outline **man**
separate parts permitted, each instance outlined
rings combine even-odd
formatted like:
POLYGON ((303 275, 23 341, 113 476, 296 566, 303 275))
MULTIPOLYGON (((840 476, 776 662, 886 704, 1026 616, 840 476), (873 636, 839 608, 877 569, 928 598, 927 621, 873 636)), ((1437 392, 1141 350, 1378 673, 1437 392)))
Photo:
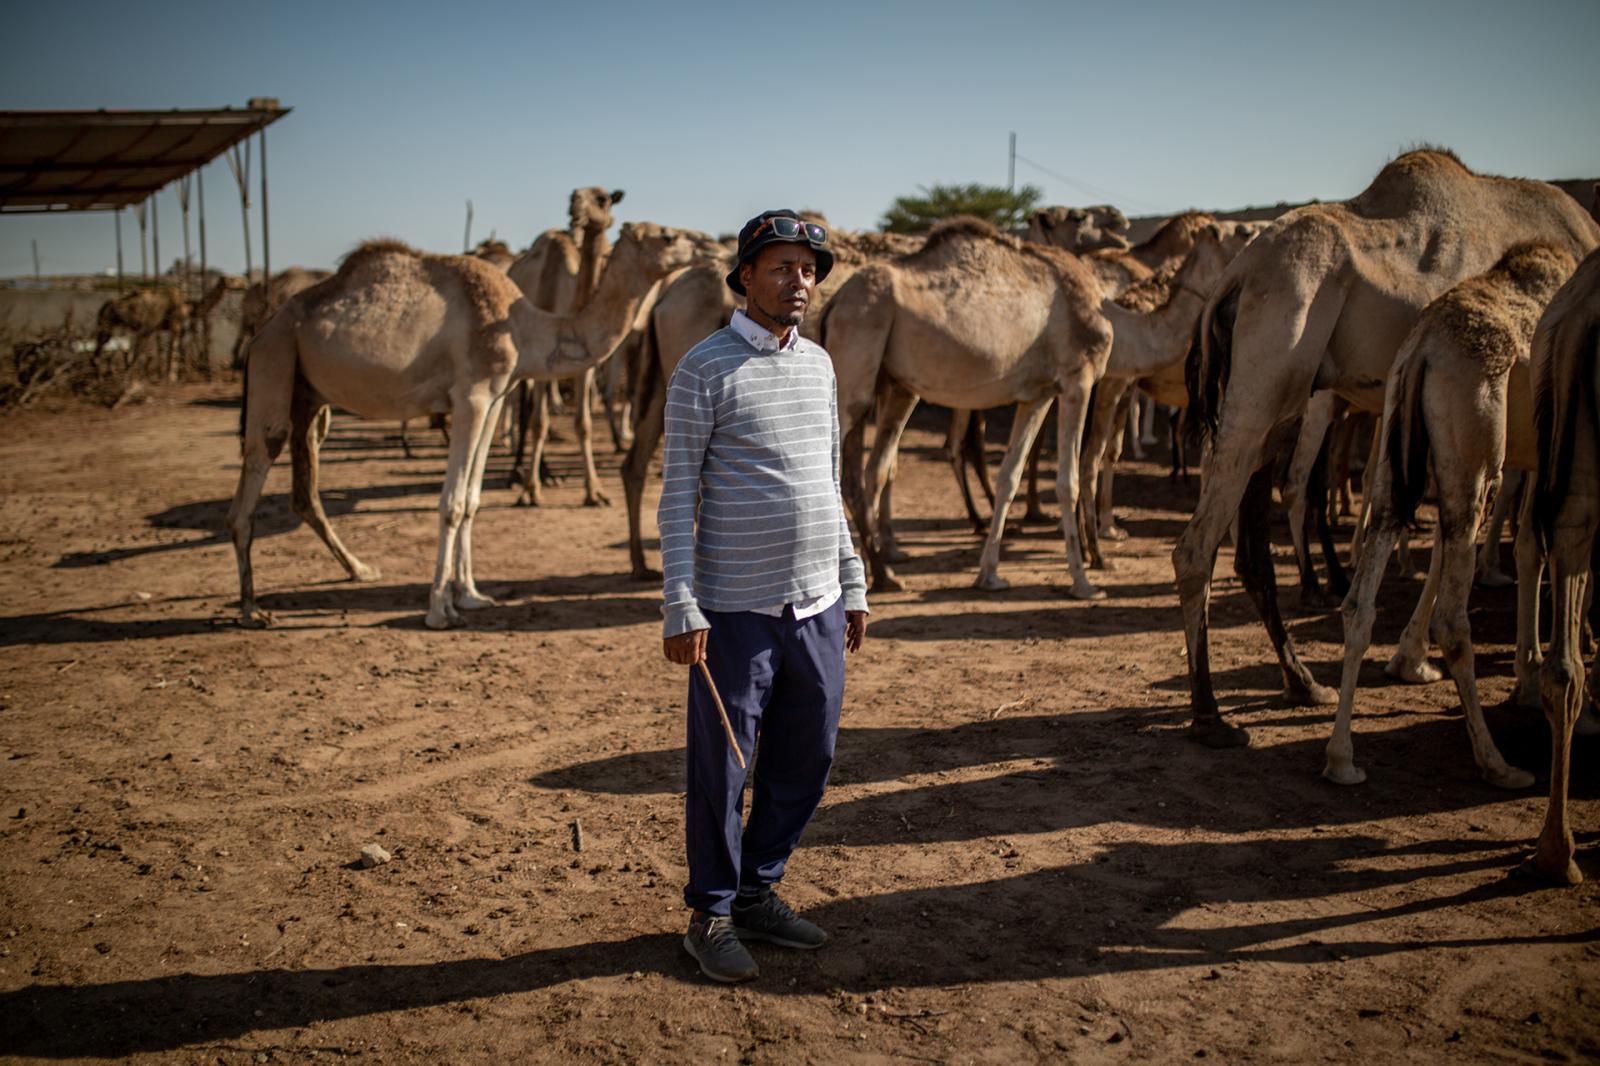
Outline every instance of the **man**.
POLYGON ((691 670, 688 696, 686 837, 689 877, 684 899, 693 912, 685 945, 708 977, 725 982, 753 979, 760 971, 740 940, 762 940, 793 948, 816 949, 828 938, 824 931, 794 913, 773 890, 822 796, 834 753, 844 682, 844 649, 858 650, 868 627, 864 569, 851 544, 839 490, 839 440, 834 373, 827 352, 797 333, 817 286, 834 265, 825 230, 790 211, 768 211, 748 222, 740 233, 737 263, 726 282, 748 301, 729 324, 690 350, 672 374, 666 402, 664 485, 658 513, 664 581, 664 653, 674 663, 709 667, 746 763, 754 759, 751 813, 741 832, 742 793, 746 778, 726 737, 716 705, 698 669, 691 670))

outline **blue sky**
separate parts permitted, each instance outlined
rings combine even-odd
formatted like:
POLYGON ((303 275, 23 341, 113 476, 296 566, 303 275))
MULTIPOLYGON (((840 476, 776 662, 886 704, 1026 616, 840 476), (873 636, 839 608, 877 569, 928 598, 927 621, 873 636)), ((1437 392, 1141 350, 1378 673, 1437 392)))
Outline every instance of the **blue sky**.
MULTIPOLYGON (((842 227, 871 227, 894 197, 934 182, 1006 182, 1007 132, 1018 132, 1018 152, 1074 184, 1020 162, 1016 180, 1042 186, 1048 203, 1116 202, 1131 214, 1354 195, 1389 156, 1418 141, 1448 144, 1479 170, 1551 178, 1600 176, 1600 2, 1167 3, 1120 5, 1026 2, 957 3, 669 4, 612 0, 590 4, 255 3, 9 4, 0 45, 0 107, 212 107, 273 95, 295 111, 269 130, 273 266, 330 264, 363 237, 392 234, 432 250, 459 250, 467 199, 475 203, 474 237, 493 231, 520 247, 563 219, 570 189, 593 183, 627 190, 617 215, 725 233, 765 206, 817 207, 842 227)), ((0 218, 0 277, 31 273, 30 240, 38 240, 46 272, 96 271, 115 261, 110 216, 0 218)), ((244 264, 231 174, 219 160, 205 172, 211 261, 236 270, 244 264)), ((163 260, 182 248, 176 197, 160 193, 163 260)), ((124 247, 137 268, 136 225, 125 215, 124 247)))

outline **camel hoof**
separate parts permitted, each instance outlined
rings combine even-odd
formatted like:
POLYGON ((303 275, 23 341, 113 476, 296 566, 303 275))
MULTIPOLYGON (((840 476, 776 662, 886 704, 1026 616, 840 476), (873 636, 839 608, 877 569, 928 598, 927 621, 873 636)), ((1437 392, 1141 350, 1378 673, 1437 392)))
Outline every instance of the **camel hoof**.
POLYGON ((897 578, 891 575, 883 575, 874 579, 871 589, 873 593, 882 593, 901 592, 905 590, 904 584, 897 578))
POLYGON ((1107 596, 1106 590, 1090 583, 1086 582, 1081 585, 1074 585, 1069 594, 1072 598, 1080 600, 1104 600, 1107 596))
POLYGON ((1338 690, 1312 681, 1309 686, 1297 683, 1286 687, 1282 697, 1291 704, 1299 706, 1324 706, 1337 704, 1339 700, 1338 690))
POLYGON ((1204 746, 1216 750, 1249 746, 1249 734, 1244 728, 1227 723, 1219 717, 1213 718, 1197 719, 1191 723, 1188 732, 1189 737, 1204 746))
POLYGON ((1319 589, 1303 588, 1300 597, 1300 605, 1302 610, 1319 612, 1339 608, 1342 601, 1329 592, 1319 589))
POLYGON ((498 601, 490 597, 483 595, 475 590, 463 592, 457 592, 453 599, 453 606, 459 610, 480 610, 499 606, 498 601))
POLYGON ((1516 767, 1507 765, 1498 770, 1484 770, 1482 774, 1485 781, 1495 787, 1510 790, 1522 790, 1531 787, 1535 781, 1534 775, 1516 767))
POLYGON ((632 578, 637 581, 656 582, 660 582, 663 576, 661 572, 644 566, 638 566, 633 569, 632 574, 632 578))
POLYGON ((377 567, 355 561, 348 572, 351 580, 360 583, 367 583, 376 581, 381 578, 381 571, 377 567))
POLYGON ((1581 884, 1585 878, 1573 859, 1567 858, 1563 866, 1559 860, 1546 864, 1537 853, 1522 861, 1517 868, 1518 873, 1543 883, 1571 887, 1581 884))
POLYGON ((425 617, 424 622, 426 627, 433 630, 443 630, 450 629, 459 622, 459 616, 453 616, 442 611, 436 613, 430 610, 425 617))
POLYGON ((584 502, 584 507, 608 507, 612 506, 612 501, 603 493, 597 491, 591 495, 587 496, 584 502))
POLYGON ((259 630, 269 628, 273 625, 274 620, 271 614, 265 611, 255 610, 245 612, 241 617, 238 624, 243 628, 259 630))
POLYGON ((1122 527, 1115 525, 1109 525, 1100 529, 1098 535, 1102 538, 1114 541, 1126 541, 1129 537, 1129 533, 1122 527))
POLYGON ((1491 571, 1478 575, 1475 581, 1476 586, 1484 588, 1501 588, 1510 587, 1515 584, 1515 578, 1500 571, 1491 571))
POLYGON ((1413 684, 1424 684, 1439 681, 1444 676, 1441 671, 1425 660, 1417 661, 1408 660, 1397 653, 1383 669, 1386 676, 1413 684))
POLYGON ((1328 781, 1344 786, 1352 786, 1359 785, 1365 782, 1367 778, 1366 772, 1350 762, 1336 763, 1330 760, 1325 765, 1321 775, 1328 781))
POLYGON ((997 592, 1008 590, 1011 586, 1009 581, 992 572, 981 572, 974 583, 974 587, 982 591, 997 592))

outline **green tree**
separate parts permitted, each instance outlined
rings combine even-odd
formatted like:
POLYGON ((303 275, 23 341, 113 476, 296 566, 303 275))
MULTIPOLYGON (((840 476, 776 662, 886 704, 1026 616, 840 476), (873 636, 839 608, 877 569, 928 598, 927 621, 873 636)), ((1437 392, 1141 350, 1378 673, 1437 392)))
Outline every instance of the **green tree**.
POLYGON ((1043 197, 1042 189, 1027 184, 1015 190, 976 183, 961 185, 919 186, 922 196, 898 196, 880 221, 880 227, 887 232, 915 234, 928 232, 936 222, 958 215, 971 215, 989 222, 1002 231, 1009 231, 1022 225, 1043 197))

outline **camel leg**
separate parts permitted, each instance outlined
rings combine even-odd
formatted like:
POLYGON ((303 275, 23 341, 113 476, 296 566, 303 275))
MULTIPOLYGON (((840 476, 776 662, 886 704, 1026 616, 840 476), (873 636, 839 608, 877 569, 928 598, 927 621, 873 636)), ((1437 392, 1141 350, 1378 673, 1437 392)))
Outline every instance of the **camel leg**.
MULTIPOLYGON (((1097 486, 1111 449, 1111 443, 1117 432, 1117 412, 1127 383, 1120 379, 1102 379, 1092 394, 1087 440, 1083 444, 1080 483, 1097 486)), ((1101 526, 1100 498, 1097 492, 1093 496, 1085 494, 1080 503, 1081 518, 1080 527, 1086 554, 1092 568, 1105 569, 1105 562, 1099 546, 1098 536, 1101 526)))
POLYGON ((241 433, 241 467, 238 483, 226 520, 234 544, 240 587, 240 624, 248 628, 264 628, 273 622, 270 614, 258 608, 254 595, 251 551, 253 539, 253 515, 272 464, 291 434, 295 365, 295 354, 292 339, 281 336, 281 331, 271 331, 257 338, 251 349, 252 357, 246 364, 241 433))
POLYGON ((1542 708, 1541 684, 1540 677, 1544 659, 1539 640, 1540 614, 1540 593, 1545 564, 1544 554, 1538 544, 1533 525, 1533 491, 1523 492, 1519 510, 1520 518, 1514 544, 1514 551, 1517 573, 1517 647, 1514 664, 1516 687, 1512 698, 1515 706, 1527 708, 1542 708))
POLYGON ((1209 603, 1213 570, 1218 549, 1239 511, 1239 504, 1255 473, 1270 427, 1252 427, 1246 432, 1241 422, 1224 422, 1219 428, 1218 439, 1202 468, 1202 490, 1194 514, 1179 537, 1171 554, 1184 618, 1192 720, 1190 735, 1208 747, 1247 746, 1249 739, 1246 730, 1223 721, 1214 693, 1209 663, 1209 603))
POLYGON ((1427 661, 1430 627, 1440 584, 1444 552, 1442 537, 1436 533, 1428 574, 1414 611, 1400 637, 1394 654, 1385 667, 1385 675, 1408 683, 1423 684, 1439 680, 1444 676, 1440 670, 1427 661))
MULTIPOLYGON (((995 497, 994 489, 987 469, 986 440, 986 425, 983 411, 972 411, 968 431, 964 438, 968 465, 975 471, 979 486, 992 510, 995 497)), ((975 531, 981 534, 985 530, 981 522, 975 526, 975 531)))
MULTIPOLYGON (((1062 383, 1057 414, 1057 493, 1072 583, 1071 596, 1077 599, 1104 599, 1106 592, 1090 582, 1085 571, 1083 553, 1078 527, 1078 503, 1082 486, 1079 479, 1084 425, 1089 415, 1089 407, 1095 383, 1096 371, 1093 365, 1084 365, 1062 383)), ((1092 493, 1096 487, 1089 482, 1088 489, 1092 493)))
POLYGON ((1386 569, 1384 565, 1398 531, 1396 524, 1386 520, 1372 531, 1369 542, 1375 550, 1363 555, 1356 564, 1354 579, 1341 607, 1344 641, 1344 657, 1338 706, 1333 730, 1326 748, 1323 777, 1341 785, 1356 785, 1366 781, 1366 773, 1353 763, 1352 714, 1362 661, 1369 646, 1375 611, 1375 599, 1386 569))
POLYGON ((1330 492, 1328 482, 1330 459, 1330 444, 1326 440, 1318 462, 1313 466, 1311 478, 1307 488, 1309 499, 1315 502, 1315 512, 1312 516, 1327 573, 1327 589, 1334 595, 1341 598, 1348 592, 1349 582, 1333 538, 1333 523, 1329 516, 1330 492))
POLYGON ((1552 748, 1549 807, 1528 868, 1543 878, 1572 885, 1582 882, 1582 875, 1574 859, 1575 843, 1568 816, 1571 738, 1582 707, 1584 667, 1579 654, 1582 606, 1588 581, 1589 543, 1595 533, 1595 516, 1591 513, 1583 526, 1560 524, 1566 513, 1558 519, 1549 556, 1552 594, 1552 641, 1541 675, 1544 711, 1550 726, 1552 748))
POLYGON ((884 538, 881 521, 881 490, 890 477, 900 438, 918 399, 915 395, 886 377, 878 392, 878 408, 874 445, 866 469, 863 493, 865 525, 862 534, 872 576, 872 591, 903 591, 903 585, 894 575, 884 552, 884 538))
POLYGON ((604 378, 600 391, 603 408, 615 453, 625 453, 631 443, 632 410, 630 404, 631 389, 623 387, 632 378, 629 369, 639 349, 638 333, 636 329, 628 341, 623 344, 605 364, 604 378))
MULTIPOLYGON (((1096 534, 1114 541, 1122 541, 1128 539, 1128 532, 1117 525, 1113 509, 1113 487, 1115 470, 1125 446, 1124 435, 1119 433, 1112 436, 1106 443, 1106 450, 1098 477, 1093 481, 1083 481, 1087 486, 1098 486, 1096 494, 1096 508, 1098 515, 1096 534)), ((1117 406, 1116 422, 1123 422, 1123 412, 1131 407, 1138 391, 1130 384, 1123 392, 1117 406)), ((1143 458, 1142 454, 1135 454, 1135 458, 1143 458)))
POLYGON ((1125 427, 1123 449, 1128 451, 1134 460, 1143 460, 1145 456, 1144 447, 1140 435, 1140 408, 1136 389, 1129 389, 1127 407, 1119 411, 1125 427))
POLYGON ((327 405, 315 396, 308 382, 297 375, 292 404, 291 455, 293 467, 292 488, 292 506, 294 511, 322 540, 351 579, 362 582, 374 581, 381 577, 378 569, 362 562, 344 546, 331 526, 321 503, 318 487, 320 439, 318 432, 327 405))
POLYGON ((1524 481, 1524 471, 1507 469, 1502 472, 1500 484, 1494 495, 1493 507, 1482 547, 1478 556, 1475 576, 1476 584, 1488 588, 1506 587, 1514 583, 1514 579, 1502 571, 1499 560, 1501 533, 1520 494, 1524 481))
POLYGON ((629 550, 632 575, 635 580, 660 582, 662 574, 646 565, 642 540, 642 500, 652 461, 663 433, 665 396, 663 388, 652 388, 647 397, 642 397, 636 409, 639 413, 632 440, 622 465, 622 474, 629 527, 629 550))
POLYGON ((1301 582, 1301 606, 1310 609, 1324 609, 1333 605, 1332 597, 1323 588, 1311 559, 1306 531, 1311 523, 1308 513, 1311 482, 1314 468, 1324 456, 1324 443, 1334 416, 1335 394, 1330 390, 1318 390, 1307 403, 1282 492, 1284 505, 1289 513, 1289 525, 1301 582))
POLYGON ((512 468, 507 481, 507 487, 515 489, 524 484, 529 474, 525 463, 529 425, 531 418, 533 400, 532 391, 537 382, 524 378, 514 385, 512 396, 506 405, 511 434, 512 468))
POLYGON ((544 451, 549 431, 550 411, 550 390, 543 381, 529 382, 530 392, 530 404, 524 433, 530 438, 529 460, 523 474, 521 490, 513 503, 517 506, 542 507, 542 494, 544 451))
POLYGON ((440 536, 438 554, 425 623, 431 629, 444 629, 460 622, 460 616, 453 602, 454 587, 457 576, 456 558, 460 531, 466 515, 470 491, 470 479, 476 456, 476 450, 487 430, 488 416, 493 400, 487 385, 480 385, 465 395, 456 394, 452 404, 453 428, 440 500, 440 536))
MULTIPOLYGON (((1028 456, 1027 478, 1026 511, 1022 519, 1023 524, 1043 524, 1051 522, 1049 515, 1043 510, 1038 491, 1038 471, 1044 444, 1043 435, 1036 434, 1035 442, 1028 456)), ((1050 406, 1054 401, 1054 396, 1045 401, 1047 415, 1050 406)), ((1020 418, 1021 414, 1019 410, 1013 417, 1020 418)))
POLYGON ((1138 393, 1137 399, 1142 415, 1140 422, 1140 443, 1146 447, 1151 447, 1159 443, 1154 431, 1156 410, 1157 405, 1155 399, 1141 389, 1138 393))
POLYGON ((1475 760, 1484 779, 1497 788, 1524 789, 1534 784, 1534 775, 1508 764, 1496 746, 1485 722, 1475 680, 1475 658, 1468 617, 1468 600, 1473 581, 1477 515, 1473 515, 1468 522, 1442 523, 1440 546, 1435 553, 1444 557, 1437 567, 1440 571, 1435 628, 1438 643, 1462 704, 1475 760))
POLYGON ((1285 683, 1284 698, 1295 705, 1314 706, 1336 703, 1337 695, 1333 690, 1316 682, 1298 656, 1278 608, 1275 576, 1270 549, 1269 527, 1272 487, 1272 471, 1270 464, 1257 471, 1248 484, 1239 508, 1235 556, 1235 570, 1264 624, 1279 660, 1285 683))
POLYGON ((951 465, 962 496, 968 519, 976 533, 981 533, 985 526, 977 510, 966 476, 969 454, 969 440, 975 412, 967 409, 952 409, 946 442, 946 456, 951 465))
POLYGON ((583 372, 575 381, 575 401, 574 424, 579 440, 585 468, 585 496, 584 505, 588 507, 610 506, 611 501, 601 489, 593 455, 592 434, 593 423, 592 412, 592 401, 595 388, 595 369, 591 367, 583 372))
POLYGON ((975 587, 988 591, 999 591, 1009 588, 1009 583, 998 575, 1000 548, 1008 511, 1021 483, 1024 464, 1049 411, 1050 399, 1018 402, 1015 409, 1010 440, 996 481, 996 498, 989 531, 982 552, 975 587))
POLYGON ((479 592, 475 584, 472 551, 472 531, 475 517, 481 501, 482 480, 494 439, 494 428, 505 400, 505 394, 499 391, 493 400, 483 428, 473 452, 468 476, 466 508, 457 534, 458 540, 455 559, 455 572, 452 602, 459 610, 476 610, 496 606, 497 601, 479 592))
MULTIPOLYGON (((869 517, 878 536, 878 551, 885 563, 892 564, 906 561, 909 557, 898 545, 894 525, 893 490, 898 471, 898 443, 906 423, 902 423, 900 432, 895 434, 893 451, 889 452, 887 470, 882 474, 877 495, 877 511, 869 517)), ((875 441, 883 438, 886 431, 882 413, 891 402, 889 390, 899 388, 886 377, 880 378, 876 404, 879 414, 875 430, 875 441)), ((907 411, 906 420, 911 416, 907 411)))

